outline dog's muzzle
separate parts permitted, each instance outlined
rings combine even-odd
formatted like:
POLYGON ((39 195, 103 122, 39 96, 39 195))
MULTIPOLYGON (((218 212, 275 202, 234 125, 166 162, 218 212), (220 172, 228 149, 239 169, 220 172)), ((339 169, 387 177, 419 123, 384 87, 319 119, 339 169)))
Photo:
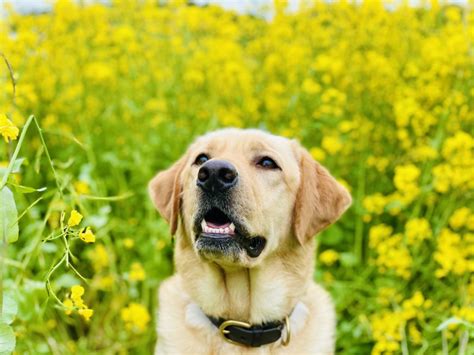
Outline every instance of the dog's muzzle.
POLYGON ((264 237, 250 235, 241 217, 235 212, 233 197, 237 192, 236 188, 239 180, 238 172, 234 165, 225 160, 211 159, 204 163, 199 169, 196 181, 199 195, 199 209, 194 222, 194 227, 196 246, 200 253, 209 257, 225 257, 237 260, 242 251, 252 258, 259 257, 267 242, 264 237))
POLYGON ((206 193, 220 193, 225 192, 235 186, 238 180, 238 174, 236 168, 229 162, 225 160, 209 160, 201 166, 198 173, 197 180, 197 186, 201 188, 206 193))

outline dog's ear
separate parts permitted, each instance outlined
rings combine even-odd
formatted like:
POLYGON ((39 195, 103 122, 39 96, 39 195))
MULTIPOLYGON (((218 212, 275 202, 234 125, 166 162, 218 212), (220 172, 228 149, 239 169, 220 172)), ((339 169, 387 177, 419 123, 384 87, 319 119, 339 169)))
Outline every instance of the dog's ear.
POLYGON ((185 158, 183 157, 166 170, 159 173, 150 181, 148 188, 150 196, 155 206, 163 218, 169 223, 171 234, 174 235, 176 231, 178 223, 178 217, 180 206, 180 197, 182 189, 180 178, 181 173, 184 166, 185 158))
POLYGON ((300 169, 301 179, 295 202, 294 217, 294 232, 300 244, 303 244, 316 234, 337 220, 350 205, 352 201, 350 194, 327 170, 314 160, 308 152, 304 149, 300 148, 301 155, 300 162, 300 169))

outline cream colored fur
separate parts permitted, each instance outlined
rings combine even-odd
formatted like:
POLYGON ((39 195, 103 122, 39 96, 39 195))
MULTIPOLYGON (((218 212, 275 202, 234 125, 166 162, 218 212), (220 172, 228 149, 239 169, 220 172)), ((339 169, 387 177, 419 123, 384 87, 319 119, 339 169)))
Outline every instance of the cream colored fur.
POLYGON ((339 218, 350 204, 351 198, 347 191, 295 141, 254 130, 227 129, 208 134, 198 139, 178 162, 169 169, 157 175, 150 183, 150 193, 158 211, 170 222, 171 232, 176 234, 175 256, 176 274, 161 284, 159 295, 158 334, 156 354, 334 354, 335 318, 334 308, 328 293, 313 282, 315 234, 339 218), (252 235, 264 236, 268 243, 260 256, 252 259, 244 253, 236 260, 202 258, 194 247, 193 223, 199 203, 196 182, 198 167, 193 165, 196 156, 204 152, 213 158, 228 160, 238 169, 239 179, 234 196, 234 206, 252 235), (249 348, 227 343, 204 314, 257 324, 267 321, 281 320, 290 314, 291 341, 285 348, 280 341, 257 348, 249 348), (281 171, 265 171, 255 166, 255 157, 270 156, 281 166, 281 171))

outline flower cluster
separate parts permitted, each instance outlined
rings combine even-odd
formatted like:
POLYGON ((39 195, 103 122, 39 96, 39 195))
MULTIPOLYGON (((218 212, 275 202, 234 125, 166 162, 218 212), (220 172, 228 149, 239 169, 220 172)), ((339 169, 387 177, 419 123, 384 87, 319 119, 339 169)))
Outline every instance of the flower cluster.
POLYGON ((148 324, 150 320, 150 316, 147 310, 143 305, 135 303, 131 303, 130 305, 125 308, 121 310, 121 318, 125 323, 127 328, 134 331, 138 332, 142 332, 146 329, 148 324))
POLYGON ((85 292, 83 287, 79 285, 71 286, 71 291, 70 296, 63 301, 63 304, 65 308, 65 313, 68 315, 72 314, 72 312, 76 310, 78 314, 82 316, 88 322, 92 316, 94 312, 93 310, 87 307, 82 298, 85 292))
POLYGON ((14 125, 12 121, 7 118, 5 114, 0 114, 0 134, 4 139, 6 143, 10 140, 16 140, 18 136, 19 132, 19 129, 14 125))
MULTIPOLYGON (((86 243, 94 243, 96 240, 96 238, 92 231, 90 227, 88 227, 79 232, 79 238, 86 243)), ((82 214, 81 214, 76 210, 72 210, 70 214, 70 216, 67 223, 69 228, 70 227, 74 227, 79 225, 83 218, 82 214)))

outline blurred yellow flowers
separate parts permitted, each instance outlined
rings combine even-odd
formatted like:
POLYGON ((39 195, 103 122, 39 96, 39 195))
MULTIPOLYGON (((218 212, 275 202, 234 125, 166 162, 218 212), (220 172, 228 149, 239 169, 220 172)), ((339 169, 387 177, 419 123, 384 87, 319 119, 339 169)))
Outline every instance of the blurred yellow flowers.
POLYGON ((146 328, 150 320, 150 316, 147 309, 143 305, 136 303, 131 303, 129 306, 121 310, 121 317, 125 324, 128 329, 137 332, 143 332, 146 328))
POLYGON ((133 262, 135 263, 132 263, 131 268, 129 274, 129 279, 132 281, 143 281, 145 278, 146 274, 144 269, 141 263, 137 262, 133 262))
POLYGON ((324 264, 330 266, 332 265, 339 260, 339 255, 336 251, 329 249, 327 250, 326 250, 319 255, 319 261, 324 264))
POLYGON ((7 118, 4 114, 0 113, 0 135, 2 135, 4 139, 7 143, 11 140, 16 140, 18 136, 19 132, 19 129, 14 125, 12 121, 7 118))

